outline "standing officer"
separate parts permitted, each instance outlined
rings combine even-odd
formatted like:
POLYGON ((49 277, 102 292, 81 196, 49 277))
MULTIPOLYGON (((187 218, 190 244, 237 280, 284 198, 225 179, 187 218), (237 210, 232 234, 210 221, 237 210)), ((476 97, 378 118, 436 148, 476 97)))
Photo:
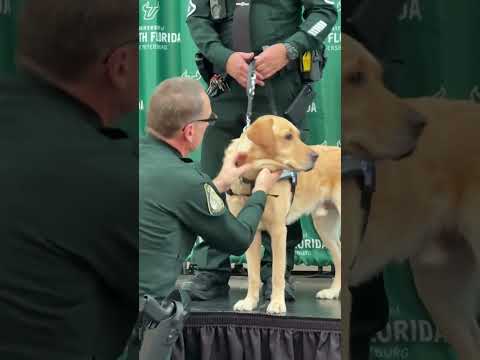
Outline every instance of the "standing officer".
MULTIPOLYGON (((299 64, 305 52, 324 49, 323 43, 337 19, 337 12, 332 0, 254 0, 250 1, 224 0, 191 0, 187 12, 187 22, 193 39, 205 60, 200 66, 203 73, 211 71, 205 78, 210 81, 210 91, 213 110, 219 115, 219 120, 207 129, 202 147, 201 166, 210 177, 219 172, 225 148, 233 138, 239 137, 245 124, 244 116, 247 105, 246 88, 248 65, 253 58, 256 62, 256 83, 261 86, 256 92, 252 119, 270 113, 282 115, 301 92, 304 84, 299 64)), ((210 247, 207 238, 196 246, 192 261, 199 266, 199 273, 184 287, 193 298, 206 300, 227 294, 230 271, 229 254, 210 247)), ((299 222, 288 227, 287 239, 286 300, 294 300, 294 289, 289 276, 294 264, 294 248, 302 240, 302 230, 299 222)), ((264 234, 265 255, 262 261, 262 275, 264 296, 268 299, 271 293, 271 249, 268 236, 264 234)), ((302 119, 297 118, 294 124, 301 129, 305 128, 302 119)), ((310 105, 313 97, 304 104, 310 105)), ((225 233, 227 239, 231 234, 225 233)))

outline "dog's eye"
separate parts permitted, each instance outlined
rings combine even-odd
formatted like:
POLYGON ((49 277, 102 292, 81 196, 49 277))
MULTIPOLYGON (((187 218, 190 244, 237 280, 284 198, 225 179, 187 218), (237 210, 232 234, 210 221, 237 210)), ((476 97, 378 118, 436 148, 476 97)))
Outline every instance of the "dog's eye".
POLYGON ((358 71, 351 74, 350 75, 348 79, 348 81, 352 84, 356 85, 360 85, 365 82, 366 78, 364 73, 359 71, 358 71))
POLYGON ((288 140, 292 140, 293 139, 293 135, 290 133, 286 135, 285 134, 285 139, 288 140))

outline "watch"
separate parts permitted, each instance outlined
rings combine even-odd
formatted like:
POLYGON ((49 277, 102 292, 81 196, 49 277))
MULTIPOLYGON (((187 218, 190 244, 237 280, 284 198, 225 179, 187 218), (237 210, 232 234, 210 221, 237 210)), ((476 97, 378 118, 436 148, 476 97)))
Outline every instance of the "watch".
POLYGON ((288 60, 292 61, 295 60, 300 56, 296 47, 289 43, 283 43, 287 50, 287 56, 288 60))

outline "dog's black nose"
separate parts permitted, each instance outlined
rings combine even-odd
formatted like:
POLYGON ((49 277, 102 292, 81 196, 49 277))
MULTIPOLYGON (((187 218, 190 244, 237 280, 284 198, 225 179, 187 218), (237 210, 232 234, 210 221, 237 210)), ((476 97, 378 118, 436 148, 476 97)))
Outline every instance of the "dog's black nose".
POLYGON ((319 154, 315 152, 311 152, 310 155, 310 157, 313 163, 316 163, 314 162, 318 159, 319 155, 319 154))
POLYGON ((423 132, 424 128, 426 125, 427 124, 426 121, 419 121, 421 122, 417 122, 414 126, 415 131, 420 135, 423 132))

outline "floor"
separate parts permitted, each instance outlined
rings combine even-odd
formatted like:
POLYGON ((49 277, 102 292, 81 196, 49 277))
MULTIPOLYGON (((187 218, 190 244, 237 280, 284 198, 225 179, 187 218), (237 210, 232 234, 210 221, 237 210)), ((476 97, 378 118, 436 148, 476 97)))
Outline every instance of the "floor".
MULTIPOLYGON (((315 294, 320 290, 329 286, 331 279, 301 275, 293 275, 296 291, 296 301, 292 302, 287 302, 287 314, 284 316, 301 318, 339 320, 341 317, 341 306, 339 300, 320 300, 315 298, 315 294)), ((233 312, 233 306, 235 302, 241 299, 246 295, 247 283, 247 278, 244 276, 232 276, 229 283, 231 288, 229 296, 224 298, 207 301, 193 301, 191 311, 194 312, 233 312)), ((258 309, 251 313, 261 314, 265 314, 269 302, 261 302, 258 309)), ((191 276, 185 275, 180 277, 178 284, 182 283, 189 280, 191 276)))

